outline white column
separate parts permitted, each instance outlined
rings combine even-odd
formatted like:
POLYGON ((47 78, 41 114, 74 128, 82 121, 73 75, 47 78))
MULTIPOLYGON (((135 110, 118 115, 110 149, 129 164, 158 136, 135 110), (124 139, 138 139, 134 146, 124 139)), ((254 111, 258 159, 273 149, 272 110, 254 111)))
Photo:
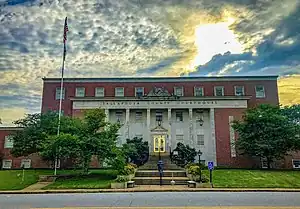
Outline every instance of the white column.
POLYGON ((171 119, 171 115, 172 117, 171 113, 172 109, 170 108, 168 108, 168 127, 169 125, 168 130, 168 138, 167 147, 168 149, 172 148, 172 133, 171 124, 172 126, 171 119))
POLYGON ((212 160, 213 161, 215 165, 217 165, 216 152, 216 145, 215 128, 215 113, 214 115, 215 111, 214 108, 210 108, 210 115, 209 113, 210 119, 211 136, 212 148, 211 146, 212 151, 211 149, 211 155, 210 160, 212 160))
POLYGON ((127 108, 126 110, 125 119, 125 134, 126 138, 127 138, 131 137, 129 135, 129 121, 130 113, 130 109, 127 108))
POLYGON ((105 122, 109 122, 109 109, 105 109, 105 113, 106 117, 105 118, 105 122))
POLYGON ((147 110, 147 119, 146 117, 147 125, 147 132, 146 139, 148 142, 149 148, 149 152, 150 154, 153 150, 153 145, 150 132, 150 120, 151 114, 150 116, 151 111, 149 107, 147 110))
POLYGON ((230 141, 231 153, 231 157, 234 157, 232 158, 236 157, 235 139, 235 132, 232 126, 233 120, 234 122, 234 118, 233 116, 229 116, 229 125, 230 141))
POLYGON ((193 108, 189 108, 189 131, 190 137, 189 135, 190 141, 190 146, 194 148, 195 146, 194 140, 194 136, 193 121, 193 108))

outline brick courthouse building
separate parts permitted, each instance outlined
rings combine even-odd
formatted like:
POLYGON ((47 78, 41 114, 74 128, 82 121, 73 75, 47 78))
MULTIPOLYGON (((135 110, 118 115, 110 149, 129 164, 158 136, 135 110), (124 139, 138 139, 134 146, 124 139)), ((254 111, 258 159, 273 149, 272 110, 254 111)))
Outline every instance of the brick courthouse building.
MULTIPOLYGON (((122 127, 119 132, 119 144, 124 143, 126 138, 141 137, 150 144, 150 154, 161 152, 168 153, 174 149, 177 143, 181 142, 202 151, 201 159, 206 162, 213 161, 218 166, 241 167, 252 167, 256 165, 253 161, 237 155, 234 143, 238 137, 231 126, 231 122, 236 119, 240 119, 246 109, 262 103, 279 105, 277 82, 277 76, 247 76, 239 77, 159 77, 137 78, 64 78, 64 83, 62 108, 63 114, 75 117, 81 117, 84 110, 102 107, 107 115, 106 121, 122 123, 122 127)), ((9 147, 13 147, 13 143, 9 141, 9 130, 0 130, 0 150, 4 152, 3 163, 4 167, 18 167, 25 162, 27 166, 36 167, 42 167, 46 164, 36 157, 13 159, 9 154, 9 147)), ((42 103, 42 111, 53 110, 58 110, 60 94, 60 78, 43 78, 44 83, 42 103)), ((277 166, 288 168, 297 167, 300 157, 289 155, 277 166)))

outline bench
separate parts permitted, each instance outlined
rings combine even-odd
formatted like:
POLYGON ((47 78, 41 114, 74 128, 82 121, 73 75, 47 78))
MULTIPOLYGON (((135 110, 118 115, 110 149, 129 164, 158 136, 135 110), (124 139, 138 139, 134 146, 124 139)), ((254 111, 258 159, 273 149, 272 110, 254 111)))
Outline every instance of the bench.
POLYGON ((196 182, 194 181, 188 181, 188 187, 191 188, 196 188, 196 182))
POLYGON ((127 184, 127 188, 134 188, 135 184, 135 182, 133 181, 128 181, 127 184))

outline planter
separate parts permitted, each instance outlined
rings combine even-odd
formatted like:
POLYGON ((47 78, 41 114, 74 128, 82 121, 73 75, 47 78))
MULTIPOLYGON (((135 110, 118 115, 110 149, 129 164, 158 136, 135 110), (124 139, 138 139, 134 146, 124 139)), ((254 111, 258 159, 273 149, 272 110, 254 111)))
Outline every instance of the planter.
POLYGON ((196 188, 212 188, 210 183, 196 183, 196 188))
POLYGON ((111 183, 111 189, 123 189, 127 188, 127 182, 115 182, 111 183))

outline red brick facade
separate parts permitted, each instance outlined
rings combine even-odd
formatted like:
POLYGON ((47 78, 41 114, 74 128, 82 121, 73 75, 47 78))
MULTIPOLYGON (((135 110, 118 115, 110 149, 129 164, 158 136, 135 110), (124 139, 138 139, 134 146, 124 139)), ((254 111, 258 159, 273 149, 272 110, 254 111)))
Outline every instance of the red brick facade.
MULTIPOLYGON (((217 77, 181 78, 135 78, 113 79, 109 78, 105 79, 65 79, 64 87, 65 89, 65 97, 62 103, 62 109, 65 115, 79 117, 83 115, 83 110, 72 110, 73 99, 76 99, 75 94, 76 87, 85 87, 85 93, 84 99, 95 99, 95 87, 103 87, 105 91, 104 99, 113 100, 115 96, 115 87, 124 87, 124 98, 135 98, 135 87, 144 87, 144 93, 147 94, 155 87, 163 87, 171 93, 174 93, 174 87, 183 87, 184 93, 183 98, 195 98, 194 93, 194 87, 203 87, 204 91, 203 98, 218 99, 225 99, 229 100, 233 98, 237 98, 240 96, 235 96, 235 86, 244 86, 244 96, 247 101, 248 107, 253 107, 258 104, 265 103, 279 105, 277 82, 277 77, 269 77, 257 76, 255 77, 217 77), (259 85, 264 86, 265 98, 256 98, 255 87, 259 85), (224 97, 214 97, 214 86, 224 86, 224 97)), ((245 109, 241 108, 214 108, 216 148, 217 166, 246 167, 253 167, 260 166, 255 162, 242 156, 231 157, 230 151, 230 133, 229 116, 233 116, 235 120, 241 118, 245 109)), ((58 110, 59 106, 59 100, 55 98, 56 92, 56 88, 60 88, 60 79, 44 79, 44 84, 42 102, 42 111, 53 110, 58 110)), ((8 148, 3 150, 4 136, 10 133, 5 130, 0 130, 0 152, 4 152, 4 159, 13 159, 9 152, 8 148)), ((300 153, 286 157, 278 166, 288 168, 292 167, 291 159, 300 159, 300 153)), ((29 156, 32 160, 32 167, 45 167, 49 166, 44 163, 36 156, 29 156)), ((19 167, 21 158, 13 160, 13 168, 19 167)), ((98 167, 99 163, 94 159, 91 164, 92 167, 98 167)))

